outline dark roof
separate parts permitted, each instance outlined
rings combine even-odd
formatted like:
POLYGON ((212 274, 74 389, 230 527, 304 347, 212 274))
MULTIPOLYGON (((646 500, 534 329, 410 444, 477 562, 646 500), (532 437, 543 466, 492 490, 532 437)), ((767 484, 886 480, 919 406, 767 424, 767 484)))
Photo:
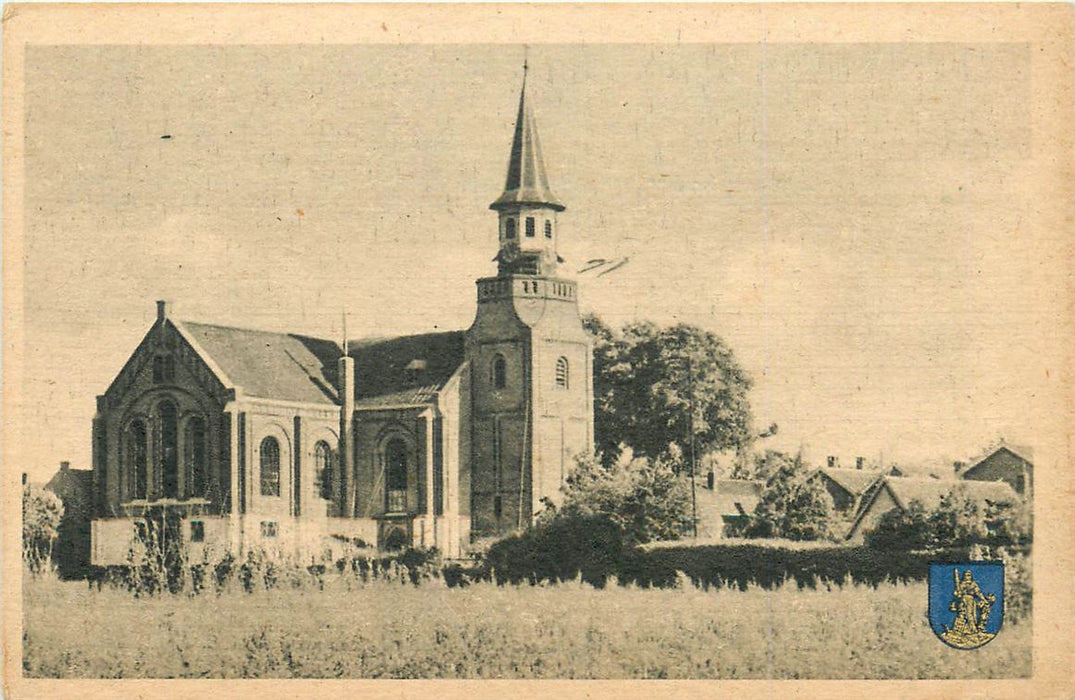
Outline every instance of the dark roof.
POLYGON ((92 471, 66 468, 61 467, 51 478, 44 488, 58 495, 65 506, 65 513, 88 516, 92 505, 92 471))
POLYGON ((991 448, 980 457, 972 461, 971 466, 967 467, 959 476, 965 478, 967 474, 975 470, 992 457, 998 453, 1006 450, 1025 462, 1032 467, 1033 461, 1033 456, 1032 449, 1026 446, 1011 444, 1005 442, 991 448))
POLYGON ((863 493, 883 475, 878 471, 837 468, 820 468, 818 473, 827 477, 850 494, 858 496, 863 493))
POLYGON ((286 400, 299 402, 332 404, 338 402, 335 387, 335 364, 341 353, 339 346, 331 341, 297 335, 244 329, 182 321, 175 324, 188 334, 226 376, 234 386, 241 387, 246 395, 255 397, 286 400))
POLYGON ((531 105, 526 96, 525 73, 521 92, 504 193, 489 208, 500 211, 521 204, 545 205, 557 210, 566 208, 551 191, 548 182, 531 105))
POLYGON ((461 330, 385 339, 367 339, 349 342, 349 354, 355 361, 355 393, 356 407, 370 408, 420 404, 430 402, 464 362, 464 334, 461 330))

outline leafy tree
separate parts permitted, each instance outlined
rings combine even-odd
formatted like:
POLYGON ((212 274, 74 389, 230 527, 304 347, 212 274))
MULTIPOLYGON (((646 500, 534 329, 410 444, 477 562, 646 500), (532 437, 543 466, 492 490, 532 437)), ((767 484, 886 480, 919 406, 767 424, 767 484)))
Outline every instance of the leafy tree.
POLYGON ((685 323, 663 329, 649 322, 627 324, 618 334, 592 315, 584 319, 584 325, 594 338, 595 426, 597 448, 607 465, 615 462, 624 447, 629 447, 636 456, 653 459, 666 458, 677 450, 682 456, 691 454, 691 407, 693 403, 693 441, 697 456, 713 451, 745 448, 754 439, 751 413, 747 396, 752 383, 725 342, 709 331, 685 323))
POLYGON ((564 490, 564 503, 552 512, 554 518, 563 519, 567 518, 586 519, 596 516, 606 516, 620 529, 628 546, 659 540, 677 539, 691 529, 690 496, 687 484, 675 474, 673 467, 667 461, 621 458, 606 468, 595 455, 579 459, 576 467, 568 478, 564 490))
POLYGON ((867 546, 878 549, 921 550, 928 548, 932 543, 930 531, 929 513, 919 499, 909 502, 907 512, 895 508, 883 514, 874 528, 865 533, 864 541, 867 546))
POLYGON ((23 528, 22 535, 24 560, 32 571, 39 572, 47 568, 51 560, 53 545, 57 537, 64 510, 63 502, 55 493, 34 485, 23 484, 22 507, 23 528))
POLYGON ((801 453, 793 457, 778 451, 768 450, 756 459, 755 477, 766 481, 759 502, 747 531, 748 536, 761 537, 782 537, 794 540, 815 540, 831 537, 830 520, 834 508, 831 497, 818 480, 810 478, 814 471, 802 460, 801 453))

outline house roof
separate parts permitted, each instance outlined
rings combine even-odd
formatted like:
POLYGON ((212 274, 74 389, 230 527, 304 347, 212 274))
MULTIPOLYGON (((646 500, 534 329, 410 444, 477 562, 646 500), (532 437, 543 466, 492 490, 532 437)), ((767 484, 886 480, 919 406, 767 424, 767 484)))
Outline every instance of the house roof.
POLYGON ((990 449, 984 454, 972 461, 971 466, 967 467, 960 475, 962 478, 979 467, 985 462, 998 453, 1002 451, 1008 451, 1032 467, 1033 463, 1033 454, 1032 449, 1026 446, 1011 444, 1005 442, 990 449))
POLYGON ((335 387, 335 363, 341 353, 338 345, 331 341, 299 335, 237 328, 183 321, 177 323, 215 363, 231 382, 249 396, 309 403, 337 404, 337 393, 335 387))
POLYGON ((714 519, 718 517, 748 515, 752 514, 760 498, 762 483, 757 481, 728 479, 715 481, 714 490, 704 489, 696 489, 697 506, 702 519, 714 519))
POLYGON ((400 337, 388 339, 366 339, 349 342, 349 355, 355 359, 355 395, 356 407, 375 408, 427 403, 432 400, 464 362, 464 333, 460 331, 444 332, 400 337))
POLYGON ((1014 502, 1019 498, 1007 483, 1001 482, 987 482, 965 481, 955 482, 930 479, 921 479, 897 477, 885 477, 885 484, 901 508, 906 510, 912 501, 918 500, 928 509, 938 506, 943 495, 954 492, 962 492, 976 501, 1005 502, 1014 502))
POLYGON ((885 476, 881 482, 882 486, 874 490, 861 506, 847 535, 849 539, 857 533, 864 519, 884 490, 888 491, 900 509, 906 511, 913 501, 918 501, 928 510, 937 507, 944 495, 955 492, 963 493, 979 503, 987 501, 994 503, 1015 503, 1018 499, 1016 493, 1005 482, 952 481, 927 478, 913 478, 893 476, 885 476))
POLYGON ((65 512, 77 515, 88 515, 91 510, 92 500, 93 474, 91 470, 72 469, 61 467, 51 478, 47 483, 44 488, 58 495, 65 506, 65 512))
POLYGON ((862 494, 882 476, 881 472, 866 470, 835 468, 821 468, 817 473, 827 477, 850 494, 858 496, 862 494))

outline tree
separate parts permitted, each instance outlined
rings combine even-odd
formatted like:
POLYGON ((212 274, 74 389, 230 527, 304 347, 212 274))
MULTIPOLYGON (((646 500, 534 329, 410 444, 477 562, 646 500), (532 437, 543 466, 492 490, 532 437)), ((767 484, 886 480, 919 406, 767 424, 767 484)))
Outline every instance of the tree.
POLYGON ((752 383, 725 342, 709 331, 685 323, 663 329, 649 322, 628 324, 617 334, 593 315, 584 318, 584 325, 594 338, 595 423, 596 445, 606 464, 612 464, 626 446, 637 456, 653 459, 665 458, 674 453, 673 446, 683 455, 691 454, 692 444, 698 455, 713 451, 745 448, 754 439, 751 414, 747 395, 752 383))
POLYGON ((639 458, 622 458, 607 467, 595 456, 578 459, 576 467, 566 481, 563 504, 555 511, 554 518, 590 518, 594 516, 606 516, 620 529, 628 546, 659 540, 677 539, 691 530, 690 495, 686 483, 676 475, 671 465, 664 461, 639 458))
POLYGON ((40 572, 50 565, 53 545, 57 537, 64 510, 63 502, 56 494, 43 488, 29 484, 24 484, 22 496, 23 539, 23 557, 32 572, 40 572))
POLYGON ((761 496, 750 524, 747 529, 748 536, 761 537, 781 537, 794 540, 815 540, 831 537, 830 521, 833 510, 832 498, 817 479, 812 479, 813 471, 802 459, 801 454, 793 457, 778 451, 769 450, 755 460, 755 477, 765 481, 761 496))
POLYGON ((927 549, 932 543, 930 528, 930 514, 920 500, 911 500, 906 511, 894 508, 883 514, 874 528, 865 533, 864 542, 869 547, 879 549, 910 550, 910 551, 927 549))

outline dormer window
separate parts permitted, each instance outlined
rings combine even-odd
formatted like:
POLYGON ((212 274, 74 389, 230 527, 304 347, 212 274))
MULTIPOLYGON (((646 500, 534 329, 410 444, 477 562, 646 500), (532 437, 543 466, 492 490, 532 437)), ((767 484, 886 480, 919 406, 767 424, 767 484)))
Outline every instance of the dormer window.
POLYGON ((516 235, 516 222, 514 218, 509 218, 505 220, 505 239, 515 239, 516 235))
POLYGON ((427 362, 423 359, 413 359, 405 368, 405 375, 406 381, 413 385, 413 384, 417 384, 422 377, 423 372, 427 369, 427 362))
POLYGON ((544 223, 544 234, 547 239, 552 239, 552 224, 551 220, 546 219, 544 223))
POLYGON ((525 233, 526 237, 535 237, 535 222, 534 217, 526 217, 525 224, 525 233))

